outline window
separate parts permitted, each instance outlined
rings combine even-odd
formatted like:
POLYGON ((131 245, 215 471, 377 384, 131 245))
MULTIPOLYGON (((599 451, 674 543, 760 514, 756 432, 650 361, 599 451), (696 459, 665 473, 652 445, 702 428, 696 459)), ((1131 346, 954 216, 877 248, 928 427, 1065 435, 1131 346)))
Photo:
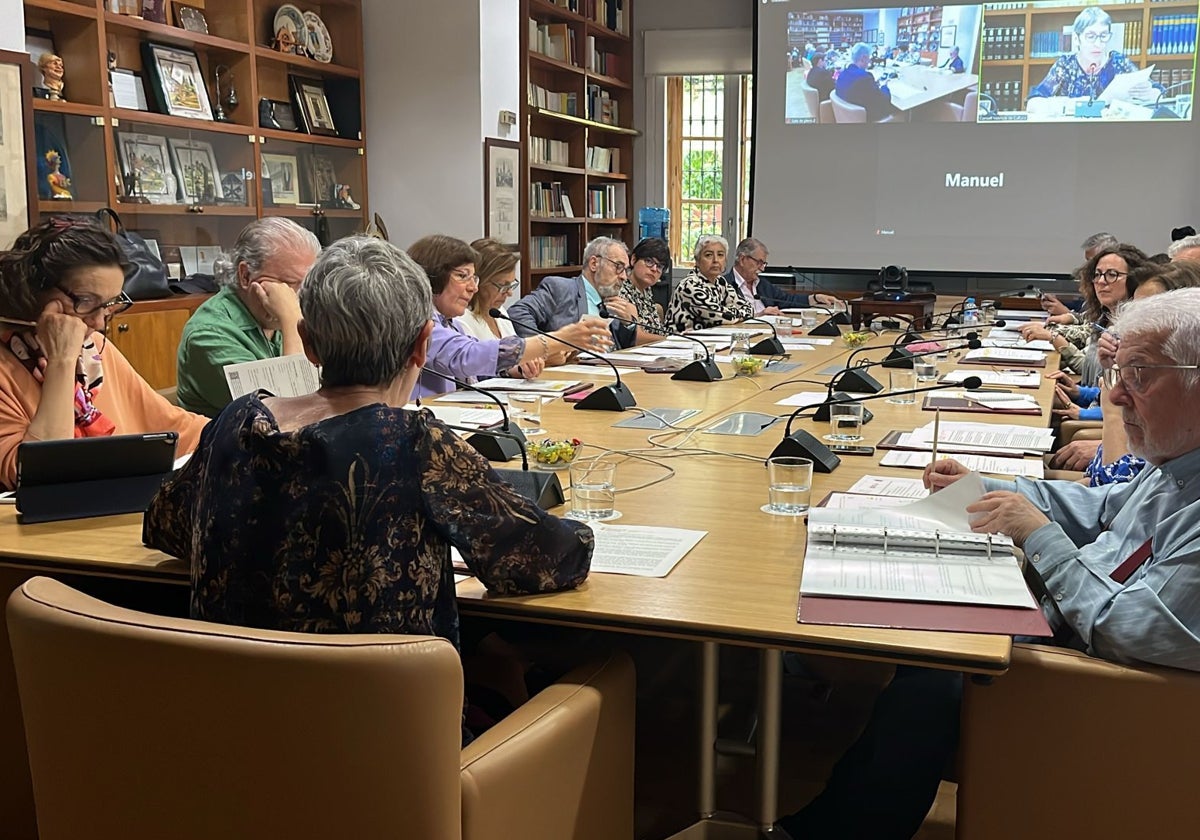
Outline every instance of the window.
POLYGON ((667 81, 667 125, 668 203, 671 213, 671 249, 680 264, 690 264, 696 239, 703 234, 721 234, 730 241, 731 248, 746 235, 748 215, 752 101, 752 81, 750 75, 691 75, 669 77, 667 81))

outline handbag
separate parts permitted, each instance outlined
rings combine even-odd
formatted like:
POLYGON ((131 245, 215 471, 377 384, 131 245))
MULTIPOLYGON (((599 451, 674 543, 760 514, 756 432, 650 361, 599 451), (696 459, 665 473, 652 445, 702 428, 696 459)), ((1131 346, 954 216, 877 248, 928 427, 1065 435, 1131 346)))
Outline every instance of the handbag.
POLYGON ((115 226, 115 236, 128 262, 123 289, 128 296, 136 300, 152 299, 170 297, 172 293, 168 285, 168 280, 164 264, 149 248, 143 238, 137 233, 127 231, 119 215, 111 207, 104 207, 95 212, 96 218, 105 226, 111 221, 115 226))

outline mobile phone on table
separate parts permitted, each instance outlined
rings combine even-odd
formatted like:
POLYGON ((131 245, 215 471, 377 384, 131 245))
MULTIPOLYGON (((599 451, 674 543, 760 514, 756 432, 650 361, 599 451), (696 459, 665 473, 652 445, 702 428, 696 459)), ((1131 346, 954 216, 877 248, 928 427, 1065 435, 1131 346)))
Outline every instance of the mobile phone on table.
POLYGON ((868 456, 873 455, 875 451, 875 447, 870 445, 833 444, 828 447, 832 452, 842 455, 864 455, 868 456))
POLYGON ((567 402, 578 402, 587 397, 594 386, 592 383, 587 383, 585 387, 581 389, 572 391, 563 395, 563 400, 567 402))

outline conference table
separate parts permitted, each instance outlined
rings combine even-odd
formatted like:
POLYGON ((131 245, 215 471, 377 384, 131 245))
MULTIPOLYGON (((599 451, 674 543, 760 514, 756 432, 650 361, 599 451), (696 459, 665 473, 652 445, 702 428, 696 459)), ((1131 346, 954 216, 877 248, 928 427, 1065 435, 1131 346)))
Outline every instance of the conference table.
POLYGON ((979 78, 978 74, 962 73, 954 74, 950 70, 921 65, 891 65, 874 72, 880 84, 886 83, 891 94, 891 105, 901 112, 910 112, 914 109, 978 85, 979 78), (896 73, 896 78, 886 79, 891 73, 896 73))
MULTIPOLYGON (((536 596, 495 596, 471 577, 456 585, 461 614, 695 641, 702 646, 702 688, 700 700, 700 822, 675 838, 754 837, 776 817, 782 652, 792 651, 892 663, 908 663, 986 675, 1001 675, 1009 665, 1010 636, 798 623, 797 602, 805 543, 804 518, 774 516, 759 510, 767 500, 766 458, 782 437, 782 419, 752 436, 729 436, 700 431, 733 412, 750 411, 780 417, 793 410, 776 402, 798 391, 824 391, 829 378, 825 371, 842 365, 850 349, 840 339, 790 354, 794 369, 776 373, 770 365, 756 376, 735 376, 731 364, 720 364, 724 379, 713 382, 677 381, 666 375, 640 372, 624 376, 638 406, 623 413, 578 410, 558 399, 543 407, 542 424, 551 438, 579 438, 586 443, 580 457, 604 454, 618 461, 616 507, 622 515, 613 525, 667 526, 707 532, 665 578, 594 573, 576 590, 536 596), (718 651, 725 644, 760 650, 757 814, 752 824, 718 819, 715 798, 715 758, 718 651), (641 408, 691 408, 701 412, 683 422, 691 433, 613 427, 641 408)), ((142 546, 140 514, 20 526, 11 506, 0 508, 0 581, 5 595, 31 575, 88 574, 119 580, 187 585, 187 570, 183 562, 142 546)), ((835 472, 813 476, 813 502, 867 474, 919 477, 920 473, 879 467, 877 457, 844 457, 835 472)), ((910 429, 930 421, 918 398, 913 405, 893 405, 880 398, 868 404, 876 419, 863 433, 871 444, 892 428, 910 429)), ((6 634, 0 666, 0 718, 12 718, 13 673, 6 634)), ((1003 418, 1006 423, 1048 424, 1053 387, 1045 381, 1036 393, 1044 414, 1003 418)), ((611 370, 598 367, 595 373, 545 371, 544 376, 612 382, 611 370)), ((898 332, 876 337, 877 348, 855 358, 882 359, 898 332)), ((0 753, 14 749, 13 734, 0 719, 0 753)), ((828 426, 801 419, 795 424, 819 437, 828 426)), ((562 515, 571 508, 569 502, 551 511, 562 515)), ((942 362, 943 373, 962 361, 942 362)), ((949 417, 977 421, 975 414, 949 417)))

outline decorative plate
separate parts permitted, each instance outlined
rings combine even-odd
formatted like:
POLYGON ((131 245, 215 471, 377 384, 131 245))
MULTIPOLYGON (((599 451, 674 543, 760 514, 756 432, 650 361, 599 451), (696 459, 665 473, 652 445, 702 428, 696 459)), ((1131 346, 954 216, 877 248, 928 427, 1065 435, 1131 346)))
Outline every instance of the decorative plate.
POLYGON ((307 54, 307 44, 306 25, 303 13, 296 6, 289 4, 284 4, 277 11, 274 18, 273 26, 275 38, 274 48, 279 52, 307 54))
POLYGON ((307 49, 309 55, 315 60, 322 63, 331 63, 333 56, 333 47, 330 35, 323 21, 315 12, 307 11, 302 14, 306 32, 306 39, 302 41, 302 45, 307 49))

